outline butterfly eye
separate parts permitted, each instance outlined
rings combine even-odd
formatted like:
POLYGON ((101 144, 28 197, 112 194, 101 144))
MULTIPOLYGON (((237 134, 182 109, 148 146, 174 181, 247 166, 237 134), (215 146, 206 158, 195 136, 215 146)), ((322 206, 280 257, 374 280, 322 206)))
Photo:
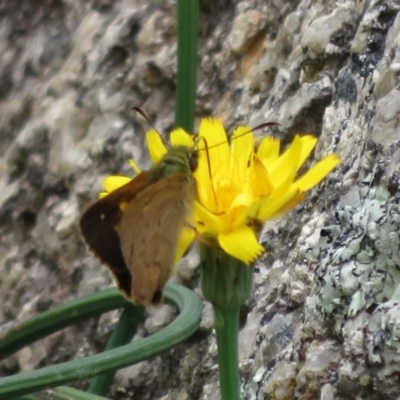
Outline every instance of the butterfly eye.
POLYGON ((198 166, 198 155, 197 151, 193 152, 192 152, 189 158, 189 165, 191 172, 195 172, 198 166))

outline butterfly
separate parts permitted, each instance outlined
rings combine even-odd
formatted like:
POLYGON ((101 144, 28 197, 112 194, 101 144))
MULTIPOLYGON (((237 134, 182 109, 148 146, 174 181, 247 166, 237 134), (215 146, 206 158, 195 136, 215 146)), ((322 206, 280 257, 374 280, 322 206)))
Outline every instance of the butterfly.
POLYGON ((92 251, 111 271, 118 287, 125 297, 137 304, 152 306, 161 303, 163 287, 172 273, 180 235, 192 210, 196 194, 196 184, 192 174, 197 167, 197 152, 192 148, 184 146, 172 146, 159 162, 147 171, 143 171, 126 184, 97 201, 86 210, 80 220, 80 229, 87 244, 92 251))

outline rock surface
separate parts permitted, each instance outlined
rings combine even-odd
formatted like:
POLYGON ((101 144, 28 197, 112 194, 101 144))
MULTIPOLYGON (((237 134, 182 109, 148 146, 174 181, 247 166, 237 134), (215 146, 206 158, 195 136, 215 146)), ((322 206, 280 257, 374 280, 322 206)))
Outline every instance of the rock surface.
MULTIPOLYGON (((312 133, 320 138, 313 162, 334 151, 343 159, 341 164, 292 214, 268 225, 262 238, 268 253, 258 262, 253 295, 246 325, 239 336, 243 399, 396 400, 400 395, 400 170, 400 96, 399 85, 400 57, 400 4, 394 0, 316 1, 246 0, 201 3, 200 59, 197 116, 220 116, 228 130, 240 123, 253 126, 269 120, 282 124, 276 133, 287 144, 296 133, 312 133)), ((167 132, 173 123, 176 65, 175 6, 173 1, 116 0, 19 2, 0 1, 0 322, 2 329, 68 300, 111 285, 109 273, 87 252, 78 232, 79 214, 96 198, 103 177, 111 173, 130 174, 128 160, 132 158, 144 169, 149 163, 142 146, 146 124, 130 107, 141 106, 161 132, 167 132)), ((206 307, 200 336, 156 358, 118 372, 111 398, 219 400, 215 335, 211 330, 210 307, 206 307)), ((29 370, 98 351, 116 319, 117 313, 108 313, 99 320, 63 330, 14 355, 0 365, 2 375, 29 370)), ((143 329, 154 331, 170 319, 170 310, 161 310, 150 316, 143 329)), ((186 284, 194 274, 192 265, 179 271, 186 284)))

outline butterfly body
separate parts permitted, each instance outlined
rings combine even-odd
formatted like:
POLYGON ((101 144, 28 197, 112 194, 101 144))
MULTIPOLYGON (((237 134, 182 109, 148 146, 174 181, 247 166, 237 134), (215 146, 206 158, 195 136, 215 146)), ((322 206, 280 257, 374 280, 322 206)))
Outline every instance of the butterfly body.
POLYGON ((192 173, 196 166, 196 154, 190 147, 176 146, 169 149, 160 162, 147 171, 143 171, 129 182, 93 204, 83 215, 80 221, 81 231, 89 247, 101 261, 109 267, 121 292, 129 299, 138 304, 155 305, 162 300, 162 290, 172 271, 180 234, 185 224, 187 217, 191 214, 196 191, 195 183, 192 173))

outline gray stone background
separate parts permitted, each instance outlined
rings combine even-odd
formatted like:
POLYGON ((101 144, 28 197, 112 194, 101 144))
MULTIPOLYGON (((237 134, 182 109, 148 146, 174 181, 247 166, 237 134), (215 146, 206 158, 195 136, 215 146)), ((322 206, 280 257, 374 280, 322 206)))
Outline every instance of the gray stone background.
MULTIPOLYGON (((319 399, 324 400, 361 399, 391 400, 400 398, 400 213, 399 209, 400 17, 400 3, 394 0, 210 1, 201 1, 201 19, 197 116, 219 116, 229 130, 240 123, 254 125, 271 120, 281 124, 278 134, 287 144, 295 133, 312 133, 320 138, 311 162, 336 151, 343 162, 296 210, 281 220, 268 223, 262 238, 268 252, 257 265, 253 298, 250 302, 247 323, 240 334, 240 352, 243 399, 319 399)), ((77 226, 80 213, 96 198, 103 178, 111 173, 130 173, 127 161, 132 157, 144 168, 150 164, 142 143, 148 126, 130 107, 140 105, 161 132, 169 132, 174 116, 176 31, 174 2, 129 0, 60 1, 0 0, 0 323, 3 330, 28 317, 69 300, 111 285, 109 273, 85 250, 77 226)), ((201 331, 185 343, 155 359, 118 371, 112 395, 114 399, 219 399, 215 338, 210 307, 206 305, 201 331)), ((84 324, 61 331, 21 351, 0 364, 2 375, 25 371, 99 351, 118 316, 117 311, 84 324)), ((171 309, 152 310, 137 337, 156 331, 172 317, 171 309)), ((176 279, 196 288, 198 273, 192 256, 179 265, 176 279)))

